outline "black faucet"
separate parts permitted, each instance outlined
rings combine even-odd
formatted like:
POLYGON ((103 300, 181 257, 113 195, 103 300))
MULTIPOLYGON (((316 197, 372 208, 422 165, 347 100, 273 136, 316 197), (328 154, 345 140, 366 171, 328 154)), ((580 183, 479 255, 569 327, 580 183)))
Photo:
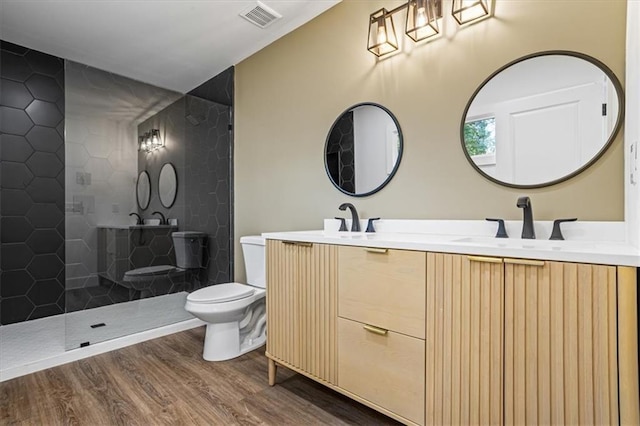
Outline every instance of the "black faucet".
POLYGON ((141 217, 141 216, 134 212, 133 212, 128 215, 130 216, 137 216, 136 225, 143 225, 144 223, 142 218, 141 217))
POLYGON ((344 211, 345 211, 348 207, 351 213, 352 217, 351 233, 352 232, 360 232, 360 226, 358 214, 356 209, 354 205, 350 203, 344 203, 339 206, 339 210, 344 211))
POLYGON ((166 221, 164 214, 158 211, 156 211, 151 214, 153 215, 157 214, 161 216, 160 223, 160 225, 166 225, 167 223, 167 219, 166 221))
POLYGON ((528 196, 523 196, 518 198, 517 203, 517 207, 523 209, 523 218, 522 239, 534 239, 536 238, 535 234, 531 201, 528 196))

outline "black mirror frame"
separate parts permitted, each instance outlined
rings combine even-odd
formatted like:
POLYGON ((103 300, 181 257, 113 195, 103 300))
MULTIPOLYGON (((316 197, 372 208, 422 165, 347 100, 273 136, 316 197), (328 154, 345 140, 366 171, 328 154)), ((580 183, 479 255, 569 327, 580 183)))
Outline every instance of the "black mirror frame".
POLYGON ((471 96, 463 112, 460 127, 460 139, 462 150, 466 158, 473 168, 485 178, 499 185, 519 189, 533 189, 546 187, 558 184, 568 180, 578 175, 597 162, 612 144, 620 130, 624 119, 625 109, 625 102, 624 93, 620 81, 611 69, 599 60, 586 54, 572 51, 553 50, 551 51, 543 51, 527 55, 510 62, 501 67, 484 80, 471 96), (619 101, 619 108, 617 120, 608 140, 593 158, 575 171, 557 179, 539 184, 520 185, 501 181, 487 174, 478 167, 467 152, 464 137, 464 127, 468 111, 473 101, 477 95, 492 78, 511 66, 529 59, 551 55, 562 55, 575 57, 588 61, 602 70, 611 81, 616 91, 619 101))
POLYGON ((146 170, 144 170, 139 173, 138 178, 136 182, 136 198, 137 204, 140 209, 141 210, 145 210, 149 208, 151 197, 152 188, 151 185, 151 180, 149 174, 146 170), (140 202, 139 193, 138 187, 140 182, 140 179, 142 175, 146 175, 147 179, 149 183, 149 193, 145 208, 144 206, 143 208, 140 202))
POLYGON ((342 112, 334 121, 330 128, 325 141, 323 155, 326 174, 332 184, 341 192, 349 196, 356 197, 364 197, 372 195, 378 192, 386 186, 392 179, 395 175, 400 165, 402 158, 404 143, 404 139, 400 125, 394 114, 387 108, 379 104, 371 102, 363 102, 351 106, 342 112), (399 141, 399 148, 397 161, 388 177, 378 186, 374 189, 366 193, 353 193, 346 191, 342 188, 333 179, 330 173, 329 166, 327 160, 327 150, 331 133, 338 122, 346 113, 360 106, 373 106, 381 109, 389 115, 393 121, 398 131, 399 141))
POLYGON ((177 171, 174 165, 170 162, 167 162, 162 165, 158 177, 158 196, 160 203, 163 207, 168 209, 172 207, 175 203, 177 198, 178 190, 178 176, 177 171), (167 165, 171 166, 173 173, 175 177, 176 185, 175 193, 172 202, 168 205, 164 205, 160 192, 160 180, 162 172, 167 165))

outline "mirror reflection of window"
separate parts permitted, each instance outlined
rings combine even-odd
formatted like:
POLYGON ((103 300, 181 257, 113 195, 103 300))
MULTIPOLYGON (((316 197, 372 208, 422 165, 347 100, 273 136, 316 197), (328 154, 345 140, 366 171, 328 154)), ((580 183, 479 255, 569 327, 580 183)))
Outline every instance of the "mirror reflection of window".
POLYGON ((479 168, 487 173, 493 174, 495 172, 496 160, 495 120, 495 117, 486 117, 488 118, 473 119, 465 123, 464 128, 464 140, 467 151, 473 160, 479 168))
POLYGON ((508 185, 529 187, 553 184, 567 178, 595 161, 613 139, 621 121, 620 113, 621 89, 614 75, 602 64, 591 58, 569 52, 551 52, 521 59, 504 67, 484 82, 469 103, 462 125, 463 146, 470 161, 482 173, 491 179, 508 185))

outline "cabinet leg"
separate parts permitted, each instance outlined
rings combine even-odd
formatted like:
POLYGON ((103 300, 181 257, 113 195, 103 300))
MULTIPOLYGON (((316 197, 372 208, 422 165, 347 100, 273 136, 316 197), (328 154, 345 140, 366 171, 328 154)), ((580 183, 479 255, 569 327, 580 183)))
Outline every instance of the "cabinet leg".
POLYGON ((268 382, 270 386, 274 386, 276 381, 276 378, 277 366, 274 360, 270 359, 268 359, 268 382))

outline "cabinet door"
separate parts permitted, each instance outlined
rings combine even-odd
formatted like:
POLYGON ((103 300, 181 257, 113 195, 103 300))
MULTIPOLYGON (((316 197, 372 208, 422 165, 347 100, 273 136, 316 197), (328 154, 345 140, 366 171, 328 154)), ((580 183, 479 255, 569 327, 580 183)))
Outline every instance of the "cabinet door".
POLYGON ((616 329, 616 268, 608 266, 551 262, 536 262, 505 259, 505 424, 618 424, 617 346, 616 329))
POLYGON ((329 245, 288 242, 267 240, 267 316, 268 320, 267 351, 270 355, 327 382, 337 383, 336 341, 337 295, 337 247, 329 245))
POLYGON ((333 384, 337 384, 337 338, 337 247, 332 245, 314 244, 310 246, 299 246, 300 256, 299 260, 300 284, 298 289, 300 332, 300 368, 314 376, 333 384))
POLYGON ((502 259, 435 253, 427 253, 426 365, 426 410, 425 425, 459 424, 474 424, 493 425, 502 423, 503 405, 503 368, 504 272, 502 259))
POLYGON ((295 367, 300 367, 300 338, 299 303, 299 246, 294 244, 286 244, 281 241, 267 240, 267 296, 267 351, 271 356, 284 361, 295 367))

